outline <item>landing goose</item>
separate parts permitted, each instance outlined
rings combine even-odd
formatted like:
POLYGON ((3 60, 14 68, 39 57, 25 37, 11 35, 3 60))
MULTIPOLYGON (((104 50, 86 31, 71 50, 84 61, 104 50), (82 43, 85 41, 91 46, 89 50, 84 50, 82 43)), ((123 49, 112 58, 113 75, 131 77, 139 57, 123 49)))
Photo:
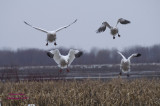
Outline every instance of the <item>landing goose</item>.
POLYGON ((75 21, 68 25, 64 26, 52 31, 48 31, 37 27, 33 26, 25 21, 24 22, 25 24, 35 29, 43 32, 47 34, 47 41, 46 46, 48 46, 48 42, 54 42, 54 45, 58 45, 56 43, 56 33, 62 30, 63 29, 64 29, 75 23, 77 20, 77 18, 75 21))
POLYGON ((107 23, 109 22, 103 22, 101 26, 100 26, 96 32, 99 33, 104 32, 106 29, 107 26, 110 30, 110 32, 113 37, 114 40, 117 33, 119 38, 120 36, 119 31, 117 27, 118 23, 124 24, 128 24, 131 22, 125 19, 121 18, 120 19, 119 18, 115 27, 112 27, 112 26, 107 23))
POLYGON ((83 53, 83 52, 78 50, 72 49, 70 49, 68 55, 64 56, 63 54, 62 56, 58 49, 54 49, 54 50, 49 51, 48 50, 47 55, 55 61, 58 65, 59 68, 60 66, 60 70, 58 71, 62 72, 62 69, 67 68, 67 72, 69 72, 69 69, 68 68, 71 64, 75 58, 79 58, 83 53))
MULTIPOLYGON (((127 58, 120 52, 118 50, 118 54, 120 54, 122 58, 120 66, 120 70, 121 69, 123 73, 127 73, 128 78, 129 77, 130 67, 131 64, 130 59, 133 57, 139 57, 142 55, 139 53, 135 53, 130 56, 127 58)), ((120 76, 122 74, 120 71, 120 76)))

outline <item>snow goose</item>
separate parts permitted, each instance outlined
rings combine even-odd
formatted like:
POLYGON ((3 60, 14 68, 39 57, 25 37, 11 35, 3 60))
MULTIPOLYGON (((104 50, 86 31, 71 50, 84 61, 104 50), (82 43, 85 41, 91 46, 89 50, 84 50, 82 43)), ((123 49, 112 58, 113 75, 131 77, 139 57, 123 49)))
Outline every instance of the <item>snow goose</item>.
POLYGON ((60 54, 59 50, 57 49, 53 49, 55 50, 52 50, 48 52, 47 51, 47 55, 51 58, 53 58, 53 59, 58 65, 58 67, 62 68, 58 71, 61 72, 62 72, 62 69, 67 68, 67 72, 69 72, 68 67, 70 66, 74 59, 80 57, 83 53, 83 52, 78 50, 70 49, 68 55, 65 56, 60 54))
MULTIPOLYGON (((139 53, 135 53, 128 57, 128 59, 120 52, 117 53, 119 54, 123 57, 122 58, 120 66, 120 70, 121 69, 123 73, 127 73, 128 78, 129 77, 130 67, 130 63, 131 65, 130 59, 133 57, 138 57, 142 55, 139 53)), ((120 71, 120 76, 122 74, 120 71)))
POLYGON ((118 23, 124 24, 128 24, 131 22, 125 19, 121 18, 120 19, 119 18, 115 27, 110 26, 108 23, 109 22, 103 22, 101 26, 98 28, 97 33, 100 33, 105 31, 107 26, 110 30, 110 32, 113 37, 114 40, 116 35, 118 32, 118 37, 120 37, 120 35, 117 27, 118 23))
POLYGON ((62 30, 63 29, 67 28, 68 27, 77 21, 77 18, 75 21, 70 24, 59 28, 53 31, 48 31, 37 27, 33 26, 25 21, 24 22, 25 24, 35 29, 43 32, 47 34, 47 41, 46 46, 48 46, 48 42, 54 42, 54 45, 58 45, 56 43, 56 33, 62 30))

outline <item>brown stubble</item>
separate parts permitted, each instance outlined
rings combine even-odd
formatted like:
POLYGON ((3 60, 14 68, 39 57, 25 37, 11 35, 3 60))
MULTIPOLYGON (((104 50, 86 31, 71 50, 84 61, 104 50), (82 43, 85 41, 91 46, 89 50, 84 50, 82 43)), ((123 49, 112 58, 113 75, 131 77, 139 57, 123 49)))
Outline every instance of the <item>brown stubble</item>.
MULTIPOLYGON (((0 97, 2 101, 3 106, 7 106, 15 104, 16 105, 35 104, 39 106, 45 106, 45 105, 49 106, 58 105, 56 106, 63 105, 75 105, 79 106, 90 105, 140 105, 160 105, 160 86, 159 79, 138 79, 130 80, 118 78, 117 79, 113 79, 105 81, 99 80, 94 80, 88 79, 79 81, 75 80, 70 81, 72 80, 47 81, 43 81, 39 82, 35 81, 23 81, 15 83, 16 82, 6 82, 4 83, 0 82, 0 97), (22 93, 26 95, 24 96, 29 98, 30 99, 18 100, 10 100, 6 98, 9 96, 9 93, 22 93)), ((17 95, 13 97, 20 97, 17 95)))

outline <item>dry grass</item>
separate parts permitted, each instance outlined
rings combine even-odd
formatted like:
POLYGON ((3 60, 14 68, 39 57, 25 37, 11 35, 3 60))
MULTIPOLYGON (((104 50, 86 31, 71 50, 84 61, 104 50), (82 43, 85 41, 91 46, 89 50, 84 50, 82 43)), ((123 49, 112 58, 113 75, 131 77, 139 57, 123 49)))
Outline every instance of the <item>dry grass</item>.
POLYGON ((139 79, 131 80, 123 79, 117 78, 119 79, 113 79, 108 81, 94 80, 89 80, 89 79, 81 81, 75 81, 77 80, 69 81, 55 81, 33 82, 26 82, 28 81, 15 83, 8 82, 4 83, 0 82, 0 97, 4 106, 15 106, 23 106, 26 104, 38 104, 35 106, 60 106, 58 105, 64 106, 62 105, 69 106, 84 106, 88 105, 93 106, 93 105, 104 106, 114 105, 117 106, 124 105, 122 106, 134 105, 132 106, 139 105, 152 105, 156 106, 160 105, 160 80, 158 79, 154 79, 150 80, 146 79, 139 79), (25 97, 29 97, 29 99, 25 99, 21 100, 7 99, 8 96, 17 97, 19 97, 19 95, 15 96, 11 95, 8 94, 11 93, 15 93, 13 94, 23 93, 25 97))

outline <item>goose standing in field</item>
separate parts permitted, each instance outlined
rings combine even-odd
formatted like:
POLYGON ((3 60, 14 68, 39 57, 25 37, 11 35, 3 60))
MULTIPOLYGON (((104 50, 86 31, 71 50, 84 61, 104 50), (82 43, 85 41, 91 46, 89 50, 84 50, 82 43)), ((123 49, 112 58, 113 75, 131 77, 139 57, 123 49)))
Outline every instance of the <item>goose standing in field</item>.
POLYGON ((52 50, 48 52, 47 53, 47 54, 49 57, 54 59, 54 60, 58 65, 58 67, 62 68, 58 71, 61 72, 62 72, 62 69, 67 68, 67 70, 65 71, 69 72, 69 69, 68 68, 71 64, 75 58, 78 58, 84 53, 78 50, 70 49, 68 55, 65 56, 60 54, 59 50, 57 49, 53 49, 55 50, 52 50))
POLYGON ((57 45, 56 42, 56 33, 62 30, 63 29, 67 28, 68 27, 77 21, 77 18, 75 21, 70 24, 59 28, 53 31, 47 31, 43 29, 36 27, 35 27, 28 23, 24 21, 25 24, 30 26, 31 27, 35 29, 43 32, 47 34, 47 41, 46 46, 48 46, 48 42, 54 42, 55 47, 57 45))
MULTIPOLYGON (((122 58, 120 66, 120 70, 121 69, 123 73, 127 73, 128 78, 129 77, 130 67, 130 63, 131 65, 130 59, 133 57, 138 57, 142 55, 139 53, 135 53, 128 57, 128 60, 125 56, 124 58, 124 55, 120 52, 117 53, 119 54, 123 57, 122 58)), ((122 74, 120 71, 120 76, 122 74)))
POLYGON ((108 23, 109 22, 103 22, 102 24, 97 31, 97 33, 104 32, 106 29, 107 26, 110 30, 110 32, 113 37, 114 40, 117 33, 119 38, 120 36, 120 35, 117 27, 118 23, 124 24, 128 24, 131 22, 125 19, 121 18, 120 19, 119 18, 115 27, 110 26, 108 23))

